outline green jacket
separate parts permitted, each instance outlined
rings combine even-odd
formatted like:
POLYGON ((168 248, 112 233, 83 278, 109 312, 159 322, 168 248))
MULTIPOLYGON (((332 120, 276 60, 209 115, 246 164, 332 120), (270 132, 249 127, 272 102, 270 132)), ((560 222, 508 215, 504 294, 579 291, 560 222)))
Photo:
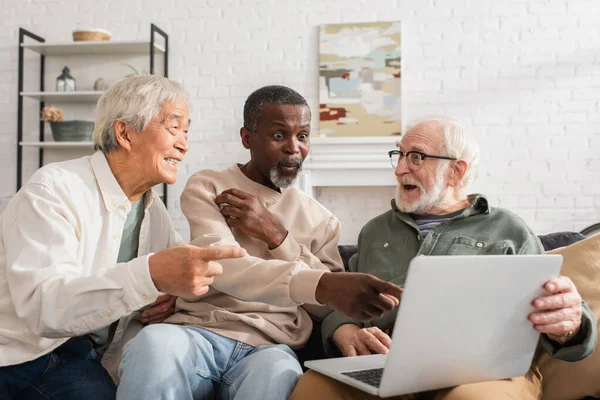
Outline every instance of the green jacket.
MULTIPOLYGON (((435 227, 423 240, 416 224, 411 216, 398 210, 392 199, 392 209, 376 217, 366 224, 358 237, 358 251, 350 260, 350 271, 368 273, 384 280, 393 282, 402 287, 406 278, 410 260, 419 255, 487 255, 510 254, 542 254, 544 250, 539 238, 534 234, 521 218, 508 210, 489 207, 487 199, 479 195, 470 195, 469 199, 471 206, 450 220, 435 227)), ((552 357, 567 361, 575 361, 585 358, 594 350, 597 340, 596 317, 584 302, 581 332, 566 345, 562 346, 542 334, 540 344, 552 357)), ((339 326, 349 323, 362 327, 376 326, 383 330, 393 328, 397 309, 366 324, 349 319, 337 312, 330 313, 322 322, 322 337, 326 353, 330 356, 341 356, 332 339, 333 333, 339 326)))

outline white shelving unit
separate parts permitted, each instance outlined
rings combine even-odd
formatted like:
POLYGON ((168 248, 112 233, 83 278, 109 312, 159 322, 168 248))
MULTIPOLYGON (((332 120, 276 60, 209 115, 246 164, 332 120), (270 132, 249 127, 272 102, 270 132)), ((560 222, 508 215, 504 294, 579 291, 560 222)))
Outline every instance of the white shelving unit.
MULTIPOLYGON (((58 142, 46 139, 46 125, 40 121, 38 130, 25 126, 24 119, 30 123, 39 120, 39 114, 32 116, 31 104, 27 102, 27 110, 24 109, 24 98, 39 101, 39 111, 47 104, 70 105, 63 110, 72 112, 68 119, 84 119, 81 112, 89 114, 102 95, 102 91, 84 90, 72 92, 63 92, 47 91, 45 84, 52 80, 47 72, 57 70, 59 61, 62 65, 79 65, 79 82, 84 82, 80 88, 91 87, 90 83, 100 77, 110 81, 111 77, 103 74, 118 69, 135 63, 129 60, 137 60, 138 69, 141 62, 145 64, 149 60, 147 72, 168 76, 168 58, 169 54, 168 35, 154 24, 150 24, 150 41, 91 41, 48 43, 41 37, 22 28, 19 29, 19 48, 18 110, 17 139, 17 190, 21 187, 23 180, 23 157, 31 157, 37 152, 38 168, 46 162, 66 159, 89 153, 93 150, 93 143, 89 141, 75 142, 58 142), (25 76, 25 52, 39 55, 39 66, 40 78, 39 91, 24 90, 25 76), (36 42, 25 43, 25 38, 32 39, 36 42), (157 64, 154 56, 159 56, 157 64), (25 130, 31 134, 24 135, 25 130)), ((167 204, 167 184, 162 184, 162 199, 167 204)), ((32 59, 29 55, 26 62, 30 64, 32 59)))
MULTIPOLYGON (((83 42, 61 43, 20 44, 22 48, 30 50, 45 56, 62 56, 85 55, 120 54, 145 54, 149 53, 151 43, 148 41, 101 41, 97 42, 83 42)), ((165 53, 164 47, 156 44, 154 46, 156 52, 165 53)))
POLYGON ((51 148, 92 148, 94 143, 90 141, 70 142, 64 142, 46 141, 42 142, 38 141, 39 142, 20 142, 19 145, 25 147, 51 148))
POLYGON ((75 103, 79 103, 83 102, 88 103, 96 103, 103 93, 102 91, 77 91, 75 92, 20 92, 21 96, 34 99, 41 101, 48 102, 75 103))

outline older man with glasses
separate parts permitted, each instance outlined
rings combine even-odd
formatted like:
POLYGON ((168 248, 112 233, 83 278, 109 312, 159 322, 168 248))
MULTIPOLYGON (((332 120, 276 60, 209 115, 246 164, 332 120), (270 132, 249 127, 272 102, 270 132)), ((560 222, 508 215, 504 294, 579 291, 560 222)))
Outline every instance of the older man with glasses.
MULTIPOLYGON (((397 191, 390 210, 368 222, 361 232, 358 241, 358 251, 350 260, 350 271, 368 273, 401 286, 405 281, 410 260, 419 255, 481 255, 504 254, 542 254, 543 248, 538 238, 520 217, 507 210, 489 207, 487 199, 481 195, 467 195, 464 188, 475 179, 478 160, 478 146, 458 121, 442 117, 429 117, 411 125, 395 149, 388 153, 398 181, 397 191)), ((535 300, 534 307, 538 310, 528 317, 536 330, 542 333, 540 346, 555 358, 567 361, 577 361, 590 355, 596 346, 596 322, 593 314, 582 300, 572 281, 566 277, 559 277, 546 283, 545 288, 548 294, 535 300)), ((368 323, 352 320, 332 311, 323 321, 322 334, 325 348, 329 356, 351 356, 387 353, 391 343, 391 334, 396 314, 388 313, 368 323)), ((488 399, 538 399, 541 393, 541 377, 535 363, 525 376, 506 380, 462 385, 454 388, 397 397, 401 399, 469 400, 488 399)), ((310 370, 299 382, 290 399, 370 399, 374 397, 310 370)))

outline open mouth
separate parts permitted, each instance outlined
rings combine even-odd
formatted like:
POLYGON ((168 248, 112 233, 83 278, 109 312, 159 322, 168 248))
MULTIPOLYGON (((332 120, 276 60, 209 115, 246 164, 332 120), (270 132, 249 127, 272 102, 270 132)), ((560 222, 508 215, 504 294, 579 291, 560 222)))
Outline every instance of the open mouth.
POLYGON ((279 171, 291 174, 296 173, 300 172, 299 171, 302 167, 302 163, 297 161, 298 160, 279 160, 277 163, 276 167, 279 171))
POLYGON ((177 165, 180 161, 176 159, 172 158, 164 158, 163 161, 171 166, 176 167, 177 165))
POLYGON ((414 190, 418 188, 416 185, 402 185, 404 190, 406 191, 410 191, 414 190))

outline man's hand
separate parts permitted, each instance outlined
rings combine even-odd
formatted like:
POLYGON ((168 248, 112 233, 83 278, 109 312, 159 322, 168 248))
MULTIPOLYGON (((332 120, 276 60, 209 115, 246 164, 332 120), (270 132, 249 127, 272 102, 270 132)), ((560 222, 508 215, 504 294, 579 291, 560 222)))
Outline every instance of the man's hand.
POLYGON ((399 304, 403 289, 392 283, 384 281, 371 275, 362 273, 351 273, 339 272, 337 273, 327 273, 323 274, 318 284, 315 294, 316 299, 319 303, 324 304, 352 319, 360 321, 368 321, 382 316, 384 312, 391 310, 399 304))
POLYGON ((222 273, 222 267, 216 260, 242 257, 246 255, 246 250, 238 247, 218 247, 204 248, 188 245, 183 245, 163 250, 149 257, 149 269, 154 285, 159 291, 176 296, 199 296, 208 292, 208 286, 213 283, 214 276, 222 273))
POLYGON ((534 323, 534 329, 542 333, 547 334, 549 338, 562 344, 566 343, 570 338, 578 333, 581 325, 582 309, 582 299, 571 279, 565 276, 562 276, 551 280, 544 285, 544 289, 551 295, 540 297, 534 300, 533 304, 536 309, 543 311, 531 313, 529 317, 530 321, 534 323))
POLYGON ((240 229, 243 233, 260 240, 266 243, 270 249, 277 248, 287 236, 288 232, 284 226, 278 222, 275 218, 260 202, 256 197, 237 189, 229 189, 224 191, 216 197, 215 202, 219 207, 221 213, 225 218, 228 226, 240 229))
POLYGON ((387 354, 391 343, 391 338, 377 327, 361 328, 353 324, 344 324, 337 328, 333 335, 333 340, 335 344, 344 356, 351 356, 377 354, 387 354))
POLYGON ((151 324, 163 322, 167 318, 173 314, 175 309, 175 304, 177 297, 168 294, 164 294, 166 295, 159 296, 155 302, 150 305, 150 307, 145 310, 141 313, 141 322, 145 324, 151 324))

